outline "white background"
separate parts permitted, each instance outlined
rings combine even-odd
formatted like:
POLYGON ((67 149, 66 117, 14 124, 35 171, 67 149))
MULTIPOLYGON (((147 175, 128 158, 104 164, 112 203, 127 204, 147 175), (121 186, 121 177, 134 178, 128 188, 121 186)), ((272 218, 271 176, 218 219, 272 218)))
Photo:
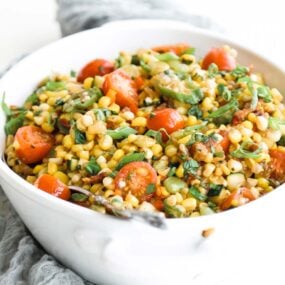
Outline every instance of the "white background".
MULTIPOLYGON (((200 14, 209 16, 221 25, 226 31, 228 35, 241 43, 245 44, 258 51, 261 52, 274 61, 281 63, 285 68, 285 28, 284 5, 282 0, 241 0, 237 1, 225 0, 173 0, 179 6, 190 13, 196 14, 200 14)), ((60 31, 56 19, 56 5, 55 0, 0 0, 0 70, 15 58, 23 53, 32 51, 60 37, 60 31)))

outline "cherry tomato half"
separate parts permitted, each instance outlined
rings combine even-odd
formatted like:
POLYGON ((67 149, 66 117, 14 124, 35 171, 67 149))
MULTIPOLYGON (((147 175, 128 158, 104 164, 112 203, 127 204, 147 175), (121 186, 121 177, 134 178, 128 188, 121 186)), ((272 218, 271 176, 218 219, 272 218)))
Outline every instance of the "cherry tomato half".
POLYGON ((131 79, 126 73, 121 70, 117 70, 105 76, 105 80, 103 84, 103 91, 106 96, 108 96, 119 105, 122 107, 129 107, 132 112, 136 114, 138 107, 138 99, 137 86, 134 80, 131 79))
POLYGON ((148 200, 152 197, 154 193, 147 193, 147 188, 149 184, 157 184, 157 175, 154 169, 149 163, 145 162, 132 162, 121 168, 121 169, 115 178, 115 188, 122 191, 123 195, 125 195, 129 192, 136 197, 141 201, 148 200))
POLYGON ((271 149, 269 152, 271 158, 270 167, 271 173, 270 177, 275 179, 282 183, 283 182, 285 181, 285 148, 283 147, 279 147, 276 149, 271 149))
MULTIPOLYGON (((168 134, 172 134, 171 133, 180 129, 184 128, 185 123, 183 118, 179 113, 177 110, 170 108, 166 108, 162 109, 159 109, 150 114, 147 120, 147 126, 149 129, 156 130, 165 129, 168 134)), ((164 140, 166 138, 167 138, 166 134, 162 132, 164 140)))
POLYGON ((218 66, 219 70, 229 71, 233 70, 236 66, 236 61, 234 57, 227 51, 223 48, 213 48, 207 53, 202 62, 202 69, 203 69, 207 70, 210 65, 210 64, 214 63, 218 66))
POLYGON ((102 59, 96 59, 88 63, 82 68, 77 77, 77 80, 82 83, 83 83, 85 79, 89 77, 93 77, 97 75, 102 76, 112 72, 114 69, 115 68, 113 63, 109 61, 102 59))
POLYGON ((70 198, 70 191, 68 187, 58 179, 55 177, 51 175, 47 174, 43 174, 35 181, 34 185, 38 188, 52 195, 62 199, 65 200, 69 200, 70 198))
POLYGON ((48 154, 51 149, 53 145, 53 137, 49 134, 45 133, 41 128, 34 126, 23 126, 17 130, 14 141, 15 151, 17 156, 22 162, 26 164, 30 164, 35 163, 40 161, 48 154))

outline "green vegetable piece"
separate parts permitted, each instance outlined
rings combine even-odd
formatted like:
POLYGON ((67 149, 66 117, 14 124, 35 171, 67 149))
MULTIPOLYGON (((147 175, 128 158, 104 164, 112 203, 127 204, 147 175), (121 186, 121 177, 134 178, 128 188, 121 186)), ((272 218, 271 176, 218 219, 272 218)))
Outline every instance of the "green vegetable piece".
POLYGON ((234 98, 233 97, 229 103, 228 103, 219 108, 215 111, 209 114, 208 117, 209 118, 217 118, 222 116, 226 113, 230 111, 232 113, 238 109, 238 101, 234 98))
POLYGON ((168 177, 172 177, 175 173, 177 168, 175 167, 171 167, 167 175, 168 177))
POLYGON ((244 77, 248 74, 249 69, 247 67, 239 65, 237 65, 237 67, 231 71, 231 75, 237 79, 244 77))
POLYGON ((196 175, 197 171, 198 170, 200 166, 198 162, 197 161, 193 159, 190 159, 186 161, 183 164, 184 174, 187 174, 196 175))
POLYGON ((27 107, 31 107, 31 106, 39 104, 40 101, 38 95, 39 94, 33 93, 25 100, 24 106, 27 107))
MULTIPOLYGON (((99 88, 95 87, 88 89, 88 94, 90 98, 90 99, 87 100, 83 102, 82 102, 80 97, 79 101, 74 104, 74 109, 86 109, 90 107, 96 102, 103 96, 102 93, 99 88)), ((86 91, 82 91, 85 92, 87 92, 86 91)), ((81 97, 85 98, 82 96, 81 96, 81 97)))
POLYGON ((146 193, 148 194, 151 194, 155 192, 156 191, 156 187, 155 184, 151 184, 153 183, 149 184, 148 185, 146 189, 146 193))
POLYGON ((48 81, 45 86, 48 91, 58 91, 65 90, 66 88, 66 86, 64 82, 58 81, 48 81))
POLYGON ((255 110, 257 106, 258 100, 258 95, 257 91, 254 87, 252 81, 247 82, 247 85, 250 92, 252 96, 252 97, 251 106, 250 104, 251 109, 255 110))
POLYGON ((223 188, 223 185, 215 184, 211 183, 210 186, 208 193, 207 192, 208 197, 211 197, 218 196, 223 188))
POLYGON ((57 99, 55 103, 55 106, 60 106, 64 105, 65 102, 61 99, 57 99))
POLYGON ((218 95, 225 99, 226 101, 230 101, 230 100, 232 97, 231 91, 228 88, 228 87, 223 84, 219 84, 217 87, 218 93, 218 95))
MULTIPOLYGON (((161 131, 148 130, 145 134, 146 136, 153 137, 159 144, 164 145, 163 141, 162 140, 162 136, 161 131)), ((165 133, 167 133, 166 131, 165 133)))
POLYGON ((176 177, 169 177, 165 179, 163 183, 166 188, 167 191, 173 194, 174 194, 182 190, 182 189, 187 187, 187 183, 182 180, 176 177))
POLYGON ((136 130, 130 127, 126 126, 127 127, 120 127, 114 130, 107 130, 107 132, 105 132, 113 138, 113 139, 120 140, 126 138, 130 135, 132 134, 136 134, 137 132, 136 130))
POLYGON ((211 63, 208 68, 208 77, 210 78, 214 78, 219 72, 218 66, 214 63, 211 63))
POLYGON ((145 157, 145 154, 143 153, 133 153, 129 154, 123 157, 119 162, 115 169, 117 171, 119 170, 124 166, 132 162, 139 161, 143 161, 145 157))
POLYGON ((197 104, 201 101, 204 96, 204 95, 201 89, 199 88, 192 90, 190 94, 185 94, 173 91, 172 89, 167 88, 159 86, 158 88, 162 95, 167 97, 178 101, 184 103, 193 105, 197 104))
POLYGON ((191 186, 189 189, 188 193, 192 195, 195 198, 201 201, 205 201, 207 198, 207 196, 200 192, 198 188, 194 186, 191 186))
POLYGON ((6 123, 4 128, 5 130, 6 135, 15 135, 15 134, 19 128, 23 126, 25 118, 26 112, 22 112, 16 117, 9 119, 6 123))
POLYGON ((139 56, 135 54, 136 55, 132 55, 131 62, 131 64, 138 66, 140 65, 140 60, 139 56))
POLYGON ((91 175, 95 175, 98 174, 101 169, 101 168, 94 157, 92 157, 88 163, 85 168, 87 172, 91 175))
POLYGON ((215 213, 215 211, 209 207, 207 206, 201 206, 200 209, 200 214, 203 215, 210 215, 215 213))
POLYGON ((143 61, 144 60, 140 60, 140 65, 145 72, 148 73, 152 70, 151 69, 150 66, 143 61))
POLYGON ((4 92, 1 103, 1 107, 6 116, 8 117, 12 115, 12 113, 10 109, 6 103, 5 100, 5 94, 4 92))
POLYGON ((194 116, 198 119, 201 119, 203 117, 203 113, 199 107, 198 105, 193 105, 193 107, 192 105, 190 109, 189 109, 187 114, 190 115, 194 116))
POLYGON ((239 148, 234 151, 230 152, 231 156, 238 158, 251 158, 255 159, 260 157, 260 154, 262 150, 258 147, 255 151, 249 151, 248 148, 253 143, 246 141, 242 143, 239 148))
POLYGON ((70 76, 72 77, 76 77, 76 71, 72 70, 70 72, 70 76))
POLYGON ((160 61, 165 61, 167 62, 173 60, 178 60, 179 58, 176 54, 169 52, 165 53, 164 53, 156 55, 156 58, 160 61))
POLYGON ((75 143, 78 144, 82 144, 86 143, 86 137, 85 133, 84 133, 80 131, 76 128, 74 129, 75 137, 75 143))
POLYGON ((184 51, 183 50, 182 56, 183 54, 187 54, 194 55, 196 50, 196 49, 192 47, 189 48, 184 51))
POLYGON ((275 130, 279 130, 281 125, 285 125, 285 121, 278 118, 270 117, 268 121, 269 127, 275 130))
POLYGON ((88 196, 85 195, 81 193, 74 193, 71 195, 71 199, 75 202, 84 202, 88 200, 88 196))
POLYGON ((268 103, 272 101, 272 97, 270 91, 270 89, 266 86, 261 86, 257 87, 257 93, 258 97, 263 99, 265 103, 268 103))
POLYGON ((164 205, 164 209, 166 214, 170 217, 177 218, 181 218, 183 217, 183 213, 180 209, 175 206, 171 206, 167 204, 166 200, 165 199, 164 205))

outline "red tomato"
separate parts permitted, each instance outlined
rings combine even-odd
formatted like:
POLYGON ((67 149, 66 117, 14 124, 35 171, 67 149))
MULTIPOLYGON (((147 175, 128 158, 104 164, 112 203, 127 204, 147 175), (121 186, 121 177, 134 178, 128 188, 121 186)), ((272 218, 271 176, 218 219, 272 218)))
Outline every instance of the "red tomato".
MULTIPOLYGON (((160 109, 156 110, 148 117, 147 122, 147 126, 149 129, 156 130, 165 129, 168 134, 172 134, 171 133, 180 129, 184 128, 185 123, 183 118, 179 113, 177 110, 170 108, 163 108, 165 109, 160 109)), ((162 132, 164 139, 167 138, 166 133, 162 132)))
POLYGON ((256 198, 248 188, 244 187, 241 188, 233 192, 224 200, 220 206, 220 207, 222 210, 226 210, 232 207, 233 206, 238 206, 242 197, 246 198, 250 201, 255 200, 256 198))
POLYGON ((138 90, 141 89, 141 88, 144 84, 144 79, 140 76, 139 76, 135 78, 135 82, 138 90))
POLYGON ((223 130, 218 133, 223 137, 223 138, 219 144, 222 146, 224 152, 227 153, 229 149, 230 144, 229 135, 228 137, 228 132, 223 130))
POLYGON ((41 128, 34 126, 25 126, 18 129, 15 135, 14 143, 15 147, 15 151, 17 156, 22 162, 26 164, 30 164, 38 162, 42 160, 48 154, 51 149, 53 145, 53 139, 51 135, 44 132, 41 128))
POLYGON ((271 158, 270 167, 271 173, 270 177, 275 179, 281 182, 284 182, 285 180, 285 148, 283 147, 279 147, 276 149, 271 149, 269 152, 271 158))
POLYGON ((105 80, 103 86, 103 91, 105 95, 109 96, 110 93, 114 94, 113 93, 108 91, 113 90, 115 94, 113 99, 116 103, 122 107, 129 107, 132 112, 136 114, 138 107, 138 96, 136 83, 124 72, 121 70, 117 70, 107 75, 106 74, 105 80))
POLYGON ((141 201, 148 200, 152 197, 154 193, 146 193, 147 186, 150 184, 156 184, 157 180, 157 175, 154 169, 149 163, 145 162, 132 162, 121 168, 121 169, 115 178, 115 189, 122 191, 123 195, 126 195, 129 191, 133 195, 137 197, 141 201))
POLYGON ((51 175, 47 174, 43 174, 35 181, 34 185, 38 188, 52 195, 62 199, 65 200, 69 200, 70 198, 70 191, 68 187, 58 179, 51 175))
POLYGON ((93 77, 97 75, 102 76, 112 72, 115 68, 113 63, 109 61, 102 59, 95 59, 84 66, 79 73, 77 77, 77 80, 80 82, 84 82, 85 79, 89 77, 93 77))
POLYGON ((224 49, 222 48, 213 48, 207 53, 202 62, 202 69, 209 69, 207 68, 211 65, 210 64, 214 63, 218 66, 219 70, 229 71, 233 70, 236 66, 236 62, 235 58, 224 49))
POLYGON ((177 55, 179 55, 186 51, 189 47, 190 49, 190 45, 182 43, 179 44, 171 45, 158 46, 151 49, 153 50, 160 53, 172 52, 176 54, 177 55))

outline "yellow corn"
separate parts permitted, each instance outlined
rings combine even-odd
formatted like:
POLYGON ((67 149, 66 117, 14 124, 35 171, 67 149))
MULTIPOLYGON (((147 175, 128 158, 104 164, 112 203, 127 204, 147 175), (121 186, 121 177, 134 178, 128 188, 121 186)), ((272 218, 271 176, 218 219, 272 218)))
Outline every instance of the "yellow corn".
POLYGON ((145 127, 147 123, 147 119, 143 117, 137 117, 133 120, 132 121, 132 126, 135 127, 145 127))
POLYGON ((98 103, 98 106, 101 108, 107 108, 111 103, 111 98, 107 96, 102 96, 104 97, 101 97, 98 103))
POLYGON ((86 89, 90 89, 92 86, 94 79, 91 77, 89 77, 85 79, 83 83, 83 87, 86 89))
POLYGON ((64 173, 60 171, 56 171, 53 175, 55 177, 65 184, 67 185, 69 180, 68 176, 64 173))
POLYGON ((50 162, 48 164, 48 171, 47 169, 48 173, 49 174, 53 175, 57 170, 58 168, 56 163, 50 162))
POLYGON ((41 164, 37 165, 36 165, 33 170, 33 174, 37 174, 43 169, 44 169, 45 166, 41 164))
POLYGON ((154 156, 159 156, 161 154, 162 150, 162 146, 158 144, 156 144, 152 146, 151 149, 153 153, 154 156))
POLYGON ((180 178, 182 178, 184 175, 184 169, 182 164, 179 164, 181 165, 177 168, 176 172, 176 176, 180 178))
POLYGON ((45 132, 50 133, 54 131, 54 127, 51 125, 47 123, 43 123, 41 127, 42 127, 42 128, 45 132))
POLYGON ((116 150, 113 156, 113 159, 117 161, 119 161, 124 155, 124 151, 121 149, 117 149, 119 150, 116 150))
POLYGON ((165 154, 169 157, 175 156, 177 153, 177 148, 173 145, 168 145, 165 149, 165 154))

